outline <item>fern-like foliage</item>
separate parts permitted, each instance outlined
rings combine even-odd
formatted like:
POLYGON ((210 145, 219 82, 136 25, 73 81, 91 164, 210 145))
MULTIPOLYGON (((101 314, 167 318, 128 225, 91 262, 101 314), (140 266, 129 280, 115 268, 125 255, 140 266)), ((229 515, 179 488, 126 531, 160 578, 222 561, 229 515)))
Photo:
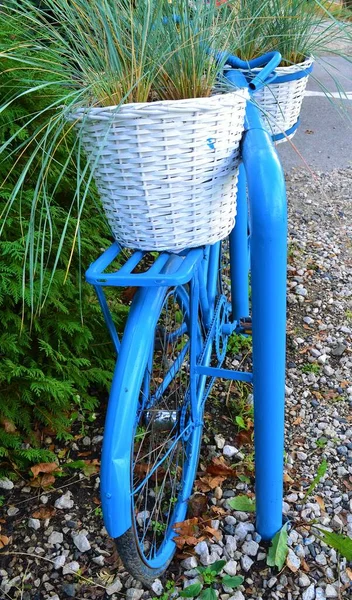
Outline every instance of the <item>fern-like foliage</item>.
MULTIPOLYGON (((69 436, 72 414, 78 410, 92 411, 97 407, 99 398, 108 391, 114 365, 115 357, 94 291, 84 280, 84 269, 112 242, 97 199, 92 195, 86 200, 85 213, 80 217, 72 211, 74 181, 67 172, 58 185, 54 161, 48 180, 55 192, 50 207, 50 220, 39 209, 37 219, 47 218, 43 233, 35 246, 37 254, 31 258, 38 271, 45 274, 43 279, 39 277, 29 287, 23 269, 28 230, 30 226, 33 194, 37 181, 36 177, 40 164, 34 165, 20 196, 7 215, 0 240, 0 474, 12 467, 23 469, 33 462, 44 461, 51 457, 49 452, 40 447, 41 432, 45 426, 59 436, 69 436), (61 244, 60 258, 53 276, 55 256, 61 244), (67 226, 66 236, 62 243, 62 232, 67 226), (70 253, 75 239, 75 251, 70 253), (71 214, 67 227, 68 210, 71 214)), ((32 95, 24 96, 0 113, 0 144, 18 133, 16 145, 23 135, 23 123, 42 104, 51 100, 42 94, 36 98, 32 95)), ((26 147, 19 153, 11 153, 11 147, 0 156, 0 216, 10 195, 11 187, 21 171, 21 164, 26 158, 26 147)), ((10 96, 17 83, 10 68, 0 60, 1 74, 0 100, 10 96)), ((110 301, 117 324, 121 324, 127 309, 120 303, 116 290, 110 290, 110 301)), ((18 32, 14 31, 12 21, 8 27, 4 21, 0 34, 0 51, 18 32)), ((58 163, 66 160, 65 150, 63 145, 55 158, 58 163)), ((41 200, 44 206, 46 201, 44 192, 41 200)), ((71 142, 67 138, 67 152, 71 142)))

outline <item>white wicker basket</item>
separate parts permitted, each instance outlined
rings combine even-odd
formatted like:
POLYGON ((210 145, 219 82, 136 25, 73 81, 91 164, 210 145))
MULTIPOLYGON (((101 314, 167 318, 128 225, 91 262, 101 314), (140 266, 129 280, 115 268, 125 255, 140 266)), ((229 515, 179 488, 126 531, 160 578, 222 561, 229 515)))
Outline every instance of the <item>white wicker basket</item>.
MULTIPOLYGON (((275 71, 280 79, 283 76, 295 76, 296 73, 300 78, 282 82, 278 81, 267 85, 254 94, 254 99, 263 111, 262 116, 265 123, 268 129, 273 136, 282 137, 280 141, 284 141, 288 138, 292 138, 295 132, 289 133, 291 129, 295 126, 298 120, 305 91, 309 75, 301 76, 302 72, 310 68, 314 62, 314 58, 309 58, 305 62, 285 67, 278 67, 275 71), (286 136, 283 133, 288 132, 286 136)), ((252 74, 260 73, 260 69, 253 69, 252 74)))
POLYGON ((90 163, 101 200, 115 239, 123 246, 143 250, 162 250, 179 251, 184 248, 212 244, 228 235, 233 227, 236 213, 236 199, 240 141, 244 125, 245 105, 249 94, 245 88, 231 93, 216 95, 207 98, 128 104, 119 107, 78 109, 69 116, 80 129, 82 143, 90 163))

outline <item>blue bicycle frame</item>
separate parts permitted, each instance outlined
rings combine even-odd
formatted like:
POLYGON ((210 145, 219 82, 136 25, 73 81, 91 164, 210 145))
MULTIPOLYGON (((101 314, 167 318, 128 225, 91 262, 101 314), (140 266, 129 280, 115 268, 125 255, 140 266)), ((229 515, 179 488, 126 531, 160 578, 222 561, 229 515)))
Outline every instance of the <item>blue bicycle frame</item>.
MULTIPOLYGON (((257 108, 248 102, 245 132, 242 144, 242 163, 239 176, 236 224, 229 237, 231 285, 231 307, 223 300, 217 303, 221 243, 185 251, 179 255, 161 253, 147 272, 137 273, 133 272, 144 256, 143 252, 136 251, 115 274, 104 272, 121 250, 116 242, 87 271, 86 280, 94 285, 119 359, 120 373, 124 373, 121 381, 114 376, 109 405, 104 436, 101 482, 103 512, 106 527, 112 537, 122 536, 131 526, 131 493, 126 484, 130 479, 129 451, 121 433, 131 418, 133 391, 142 385, 142 375, 134 364, 147 364, 148 336, 154 325, 168 288, 189 285, 190 354, 192 425, 202 435, 202 407, 216 377, 253 382, 256 492, 256 529, 264 539, 271 539, 282 525, 282 500, 283 478, 285 338, 286 310, 286 239, 287 223, 285 185, 281 166, 269 134, 263 126, 257 108), (249 317, 248 284, 249 268, 251 273, 252 296, 251 301, 253 348, 253 374, 222 369, 223 356, 219 349, 217 366, 207 366, 216 336, 225 338, 234 330, 241 331, 243 318, 249 317), (138 302, 133 302, 121 346, 102 288, 110 286, 138 286, 138 302), (202 342, 198 327, 199 308, 208 336, 202 342), (133 357, 128 348, 139 349, 133 357), (248 251, 248 229, 250 233, 250 257, 248 251)), ((181 500, 177 505, 177 521, 184 520, 191 489, 185 489, 181 500)), ((225 75, 235 86, 244 86, 244 76, 237 70, 230 70, 225 75)), ((155 567, 161 565, 171 548, 165 548, 155 567)), ((198 461, 195 451, 187 460, 198 461)), ((250 82, 254 90, 260 80, 250 82)))

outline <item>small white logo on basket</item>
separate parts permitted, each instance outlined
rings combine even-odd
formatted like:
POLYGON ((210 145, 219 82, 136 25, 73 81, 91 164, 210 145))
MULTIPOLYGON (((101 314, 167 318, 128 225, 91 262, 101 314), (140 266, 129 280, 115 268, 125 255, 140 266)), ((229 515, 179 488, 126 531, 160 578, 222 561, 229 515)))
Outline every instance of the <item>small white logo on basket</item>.
POLYGON ((207 140, 207 144, 210 149, 215 150, 215 145, 216 139, 214 138, 208 138, 207 140))

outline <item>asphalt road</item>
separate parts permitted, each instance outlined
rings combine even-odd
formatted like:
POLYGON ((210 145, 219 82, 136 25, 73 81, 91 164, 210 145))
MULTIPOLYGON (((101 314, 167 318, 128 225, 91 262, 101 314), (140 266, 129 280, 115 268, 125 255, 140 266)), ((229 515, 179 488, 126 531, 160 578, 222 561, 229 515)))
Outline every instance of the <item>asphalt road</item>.
POLYGON ((306 168, 305 161, 313 170, 328 171, 337 168, 343 168, 352 164, 352 63, 339 57, 326 57, 319 59, 325 63, 315 64, 314 70, 309 80, 305 97, 303 101, 300 126, 292 141, 278 144, 277 148, 285 171, 289 170, 293 167, 300 168, 306 168), (348 98, 341 99, 340 94, 341 87, 348 98), (333 94, 333 98, 328 99, 325 94, 327 90, 333 94))

